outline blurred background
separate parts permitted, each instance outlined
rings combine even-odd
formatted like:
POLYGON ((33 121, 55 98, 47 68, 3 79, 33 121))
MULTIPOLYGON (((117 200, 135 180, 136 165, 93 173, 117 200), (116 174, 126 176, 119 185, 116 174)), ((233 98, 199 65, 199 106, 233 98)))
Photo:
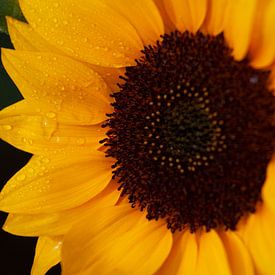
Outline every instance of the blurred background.
MULTIPOLYGON (((24 237, 15 236, 5 232, 0 228, 0 274, 7 275, 26 275, 30 274, 33 259, 35 250, 36 238, 24 237)), ((27 163, 31 156, 31 155, 25 152, 21 151, 6 143, 0 139, 0 189, 2 189, 8 179, 27 163)), ((0 62, 0 109, 2 109, 9 105, 22 99, 22 97, 18 90, 3 68, 2 62, 0 62)), ((0 48, 13 48, 8 35, 0 33, 0 48)), ((60 267, 56 266, 47 273, 47 275, 51 275, 60 274, 60 267)), ((2 228, 6 218, 6 213, 0 212, 0 224, 2 228)))

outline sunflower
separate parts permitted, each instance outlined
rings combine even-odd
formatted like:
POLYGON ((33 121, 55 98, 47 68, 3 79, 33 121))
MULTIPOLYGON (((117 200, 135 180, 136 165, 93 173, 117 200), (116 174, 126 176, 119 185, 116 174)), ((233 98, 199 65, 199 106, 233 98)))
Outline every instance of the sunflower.
POLYGON ((141 0, 137 1, 115 0, 73 0, 57 1, 20 0, 20 6, 29 24, 8 18, 8 28, 15 50, 3 49, 2 60, 5 68, 23 95, 23 100, 1 111, 0 116, 1 138, 18 148, 34 154, 28 164, 11 178, 1 192, 0 210, 10 213, 3 229, 19 236, 39 236, 32 270, 32 274, 42 274, 61 261, 62 273, 68 274, 275 274, 274 256, 275 252, 274 232, 275 228, 275 127, 274 123, 275 101, 273 89, 275 85, 275 39, 273 33, 275 25, 275 1, 236 0, 141 0))

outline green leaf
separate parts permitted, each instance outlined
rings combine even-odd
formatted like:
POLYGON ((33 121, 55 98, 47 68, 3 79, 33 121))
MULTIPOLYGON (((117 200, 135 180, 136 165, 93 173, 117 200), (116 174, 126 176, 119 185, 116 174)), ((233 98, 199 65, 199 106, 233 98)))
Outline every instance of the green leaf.
POLYGON ((21 10, 19 5, 18 0, 0 0, 0 32, 8 33, 7 26, 5 18, 5 16, 10 16, 22 21, 26 21, 21 10))
POLYGON ((0 16, 0 32, 2 32, 8 34, 8 31, 5 17, 4 16, 0 16))

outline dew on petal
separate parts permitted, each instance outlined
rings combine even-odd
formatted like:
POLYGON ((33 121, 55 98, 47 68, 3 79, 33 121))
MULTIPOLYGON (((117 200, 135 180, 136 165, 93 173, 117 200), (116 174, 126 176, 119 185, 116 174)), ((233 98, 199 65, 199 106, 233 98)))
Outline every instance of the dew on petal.
POLYGON ((30 168, 26 171, 30 174, 33 174, 34 173, 34 169, 30 168))
POLYGON ((41 125, 44 132, 44 134, 47 138, 51 138, 57 127, 57 122, 54 120, 50 118, 51 119, 47 118, 44 118, 42 121, 42 125, 41 125))
POLYGON ((46 114, 47 117, 52 119, 53 118, 57 117, 56 116, 56 113, 52 112, 50 112, 46 114))
POLYGON ((22 174, 20 175, 18 175, 16 179, 19 181, 22 181, 26 179, 26 175, 22 174))
POLYGON ((49 163, 51 161, 49 159, 45 157, 45 159, 44 157, 41 161, 44 163, 49 163))
MULTIPOLYGON (((27 143, 28 140, 24 137, 22 138, 21 139, 21 140, 23 143, 27 143)), ((18 131, 18 134, 20 134, 20 131, 18 131)))
POLYGON ((33 140, 32 139, 28 139, 28 142, 31 146, 33 144, 33 140))
POLYGON ((79 138, 78 140, 77 138, 77 143, 78 145, 82 145, 85 144, 85 139, 83 138, 79 138))

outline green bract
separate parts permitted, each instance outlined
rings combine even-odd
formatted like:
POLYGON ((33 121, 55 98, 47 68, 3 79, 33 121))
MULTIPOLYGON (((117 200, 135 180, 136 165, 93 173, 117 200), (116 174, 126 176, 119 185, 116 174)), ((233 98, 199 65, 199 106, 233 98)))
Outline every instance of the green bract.
POLYGON ((6 23, 5 16, 10 16, 20 20, 25 21, 25 19, 23 15, 19 6, 18 0, 0 0, 0 32, 2 32, 8 34, 7 24, 6 23))

